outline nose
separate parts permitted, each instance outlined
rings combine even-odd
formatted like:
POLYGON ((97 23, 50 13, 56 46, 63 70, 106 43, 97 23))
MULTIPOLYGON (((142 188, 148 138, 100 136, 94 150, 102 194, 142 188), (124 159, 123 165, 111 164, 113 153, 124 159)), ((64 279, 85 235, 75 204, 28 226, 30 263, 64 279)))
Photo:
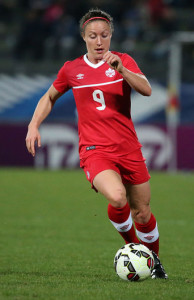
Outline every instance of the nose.
POLYGON ((101 39, 101 37, 99 36, 97 36, 97 44, 98 46, 102 44, 101 39))

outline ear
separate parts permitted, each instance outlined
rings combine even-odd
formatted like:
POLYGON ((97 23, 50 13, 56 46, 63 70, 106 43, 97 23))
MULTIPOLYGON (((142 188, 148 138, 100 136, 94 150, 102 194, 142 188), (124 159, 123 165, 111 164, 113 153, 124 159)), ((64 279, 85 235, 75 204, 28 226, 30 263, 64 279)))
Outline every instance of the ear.
POLYGON ((85 33, 82 33, 81 35, 84 41, 85 41, 85 33))

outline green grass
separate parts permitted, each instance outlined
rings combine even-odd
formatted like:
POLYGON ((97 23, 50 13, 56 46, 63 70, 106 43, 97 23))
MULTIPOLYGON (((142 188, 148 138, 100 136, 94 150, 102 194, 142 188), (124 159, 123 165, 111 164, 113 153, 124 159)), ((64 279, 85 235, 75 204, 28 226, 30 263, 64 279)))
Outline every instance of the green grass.
POLYGON ((107 204, 103 197, 91 190, 83 172, 66 170, 62 171, 39 171, 27 169, 0 169, 0 300, 47 299, 90 300, 94 299, 105 300, 122 300, 129 299, 138 300, 147 299, 151 300, 164 299, 194 299, 194 248, 193 237, 194 227, 193 216, 194 174, 187 175, 183 174, 169 175, 165 173, 152 173, 151 185, 152 193, 152 200, 151 205, 158 222, 160 233, 160 257, 169 276, 169 281, 148 279, 143 282, 125 282, 117 277, 113 268, 113 259, 116 252, 124 243, 107 218, 107 204))

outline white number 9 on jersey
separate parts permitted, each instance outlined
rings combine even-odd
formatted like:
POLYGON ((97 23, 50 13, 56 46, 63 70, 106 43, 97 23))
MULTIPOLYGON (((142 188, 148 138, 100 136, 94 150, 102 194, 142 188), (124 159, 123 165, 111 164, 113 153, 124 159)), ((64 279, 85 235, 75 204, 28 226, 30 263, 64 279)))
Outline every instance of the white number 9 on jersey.
POLYGON ((92 95, 93 95, 93 100, 101 104, 101 105, 102 106, 96 107, 96 109, 100 110, 100 111, 105 109, 106 107, 104 96, 102 91, 100 90, 95 90, 92 95))

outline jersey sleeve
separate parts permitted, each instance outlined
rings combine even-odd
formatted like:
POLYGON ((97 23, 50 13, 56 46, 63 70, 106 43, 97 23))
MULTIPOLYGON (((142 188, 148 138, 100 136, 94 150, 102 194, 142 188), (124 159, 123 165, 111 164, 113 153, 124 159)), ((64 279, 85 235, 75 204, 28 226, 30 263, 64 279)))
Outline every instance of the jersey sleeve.
POLYGON ((58 73, 57 76, 58 77, 54 80, 53 85, 57 91, 61 93, 65 93, 67 91, 72 87, 70 86, 69 85, 67 75, 68 74, 66 70, 66 67, 68 62, 66 62, 61 68, 58 73))
POLYGON ((126 67, 129 71, 140 74, 144 75, 133 58, 127 54, 124 54, 123 57, 123 63, 124 67, 126 67))

